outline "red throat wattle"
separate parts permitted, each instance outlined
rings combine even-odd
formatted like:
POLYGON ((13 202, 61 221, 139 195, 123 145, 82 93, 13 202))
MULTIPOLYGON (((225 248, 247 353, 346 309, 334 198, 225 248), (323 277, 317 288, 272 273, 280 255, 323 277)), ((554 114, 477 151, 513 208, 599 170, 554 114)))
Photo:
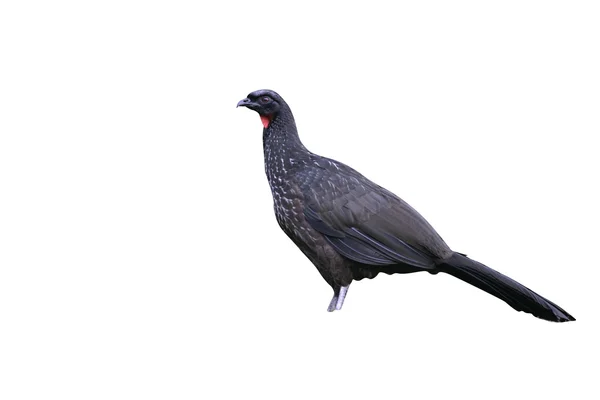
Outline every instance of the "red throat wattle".
POLYGON ((262 123, 264 127, 264 128, 268 128, 270 124, 271 120, 272 117, 269 115, 260 115, 260 118, 262 123))

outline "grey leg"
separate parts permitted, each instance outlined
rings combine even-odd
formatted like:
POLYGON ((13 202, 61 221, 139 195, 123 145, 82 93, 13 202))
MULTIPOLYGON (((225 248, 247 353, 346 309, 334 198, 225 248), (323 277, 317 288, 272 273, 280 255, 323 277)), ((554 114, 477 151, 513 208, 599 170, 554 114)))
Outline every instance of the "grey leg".
POLYGON ((335 293, 333 297, 331 300, 327 310, 329 312, 335 311, 336 307, 335 309, 338 299, 337 293, 336 295, 335 293))
POLYGON ((349 286, 350 285, 334 289, 334 295, 329 304, 327 311, 330 312, 337 310, 341 310, 349 286))
POLYGON ((348 286, 342 287, 341 287, 336 304, 335 309, 337 310, 341 310, 342 306, 343 306, 344 300, 346 296, 347 290, 348 292, 349 284, 348 286))

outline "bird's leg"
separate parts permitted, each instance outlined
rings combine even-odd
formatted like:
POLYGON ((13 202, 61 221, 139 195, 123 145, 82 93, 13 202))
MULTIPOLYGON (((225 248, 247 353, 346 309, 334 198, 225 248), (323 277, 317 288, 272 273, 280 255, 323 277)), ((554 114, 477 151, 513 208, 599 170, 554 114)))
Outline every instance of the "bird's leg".
POLYGON ((334 289, 334 294, 331 300, 327 310, 329 312, 335 311, 337 302, 338 300, 339 293, 339 289, 334 289))
POLYGON ((341 310, 349 285, 347 286, 338 287, 334 288, 334 295, 328 307, 327 311, 330 312, 337 310, 341 310))
POLYGON ((337 310, 341 310, 342 307, 346 296, 347 290, 348 292, 349 285, 347 286, 342 286, 340 289, 335 308, 337 310))

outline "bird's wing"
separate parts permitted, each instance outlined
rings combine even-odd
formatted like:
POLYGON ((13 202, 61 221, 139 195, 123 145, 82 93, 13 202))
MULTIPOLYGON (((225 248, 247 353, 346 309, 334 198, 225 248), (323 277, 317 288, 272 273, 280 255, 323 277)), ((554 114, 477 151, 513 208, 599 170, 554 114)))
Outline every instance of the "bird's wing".
POLYGON ((451 253, 447 245, 423 217, 405 202, 390 192, 368 180, 357 172, 338 162, 336 172, 326 168, 322 171, 313 168, 302 186, 302 191, 306 202, 304 214, 310 225, 325 236, 328 242, 342 255, 350 259, 364 264, 384 266, 401 263, 427 270, 435 268, 435 261, 451 253))

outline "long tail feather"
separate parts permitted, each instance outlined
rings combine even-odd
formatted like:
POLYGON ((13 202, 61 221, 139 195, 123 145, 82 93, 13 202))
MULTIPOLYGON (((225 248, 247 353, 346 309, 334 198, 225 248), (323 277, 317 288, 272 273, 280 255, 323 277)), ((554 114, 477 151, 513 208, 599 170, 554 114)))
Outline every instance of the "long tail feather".
POLYGON ((576 319, 560 307, 512 279, 484 265, 456 252, 453 256, 446 260, 438 266, 440 272, 444 272, 475 286, 503 300, 516 310, 527 312, 539 318, 550 321, 559 322, 573 321, 576 319))

